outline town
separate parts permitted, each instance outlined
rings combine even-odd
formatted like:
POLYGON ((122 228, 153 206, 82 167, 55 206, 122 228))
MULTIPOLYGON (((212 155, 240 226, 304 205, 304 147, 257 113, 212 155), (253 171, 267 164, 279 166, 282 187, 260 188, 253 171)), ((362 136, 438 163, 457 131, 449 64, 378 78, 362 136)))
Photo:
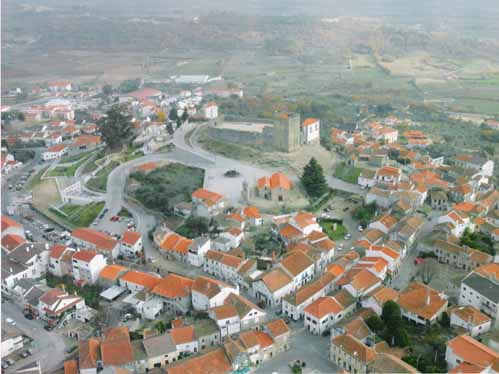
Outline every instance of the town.
MULTIPOLYGON (((68 79, 31 86, 28 101, 2 106, 2 215, 1 219, 2 273, 2 370, 6 373, 121 373, 215 374, 224 373, 499 373, 499 198, 496 142, 480 148, 463 147, 450 155, 442 150, 446 135, 431 132, 405 108, 361 107, 357 121, 330 123, 311 111, 287 104, 263 117, 239 110, 254 98, 245 96, 244 87, 223 84, 224 78, 201 75, 172 75, 162 87, 143 80, 128 80, 119 85, 81 87, 68 79)), ((499 121, 488 117, 478 124, 465 123, 468 130, 499 140, 499 121)))

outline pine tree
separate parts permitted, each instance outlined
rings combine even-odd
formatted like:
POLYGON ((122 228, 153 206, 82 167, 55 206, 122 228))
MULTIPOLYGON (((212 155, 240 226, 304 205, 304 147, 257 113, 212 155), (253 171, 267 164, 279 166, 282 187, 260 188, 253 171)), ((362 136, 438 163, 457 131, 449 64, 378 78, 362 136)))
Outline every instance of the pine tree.
POLYGON ((320 197, 328 191, 328 186, 323 173, 323 169, 316 159, 312 157, 309 162, 304 168, 303 174, 301 178, 301 182, 305 189, 308 195, 312 197, 320 197))
POLYGON ((132 137, 133 133, 132 131, 131 116, 125 113, 123 108, 118 105, 113 105, 107 112, 107 116, 103 118, 99 123, 103 139, 108 146, 113 150, 119 148, 124 144, 128 144, 132 137))

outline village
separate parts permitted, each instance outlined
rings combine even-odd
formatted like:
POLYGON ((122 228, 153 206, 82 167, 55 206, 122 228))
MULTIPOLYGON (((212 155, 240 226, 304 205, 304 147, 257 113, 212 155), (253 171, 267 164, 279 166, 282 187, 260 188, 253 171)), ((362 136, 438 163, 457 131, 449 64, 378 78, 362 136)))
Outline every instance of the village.
MULTIPOLYGON (((83 90, 70 80, 51 82, 31 88, 32 102, 2 106, 2 205, 1 228, 2 264, 2 368, 4 373, 169 373, 210 374, 229 373, 499 373, 499 198, 497 165, 487 151, 464 149, 451 158, 428 153, 430 147, 443 141, 426 133, 418 122, 399 114, 367 115, 354 122, 325 125, 322 119, 280 110, 267 119, 223 112, 223 102, 244 99, 243 88, 221 85, 222 77, 190 75, 171 77, 168 91, 140 81, 130 91, 107 87, 83 90), (248 148, 280 158, 307 158, 296 167, 264 166, 235 153, 248 148), (231 144, 231 152, 217 154, 212 147, 220 143, 231 144), (108 128, 117 123, 129 128, 110 134, 108 128)), ((498 132, 499 122, 489 118, 479 128, 498 132)))

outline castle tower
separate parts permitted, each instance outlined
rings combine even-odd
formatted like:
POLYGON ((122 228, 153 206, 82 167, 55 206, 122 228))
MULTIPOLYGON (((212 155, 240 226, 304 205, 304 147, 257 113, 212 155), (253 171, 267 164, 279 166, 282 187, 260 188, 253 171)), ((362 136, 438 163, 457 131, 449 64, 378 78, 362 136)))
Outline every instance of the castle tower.
POLYGON ((300 115, 297 113, 285 113, 280 115, 277 122, 273 128, 273 143, 276 150, 283 152, 292 152, 296 150, 300 147, 300 123, 300 115))

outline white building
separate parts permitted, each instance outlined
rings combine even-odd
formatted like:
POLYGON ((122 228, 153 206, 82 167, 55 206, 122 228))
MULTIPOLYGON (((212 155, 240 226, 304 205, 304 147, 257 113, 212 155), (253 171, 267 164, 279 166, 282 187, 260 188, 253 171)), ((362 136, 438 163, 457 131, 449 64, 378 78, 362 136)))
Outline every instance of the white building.
POLYGON ((472 231, 474 231, 474 226, 469 217, 463 214, 453 210, 443 216, 437 218, 437 224, 449 224, 451 233, 458 238, 462 236, 467 227, 472 231))
POLYGON ((66 145, 62 144, 57 144, 48 148, 42 155, 42 159, 45 161, 51 160, 58 159, 62 157, 68 153, 66 145))
POLYGON ((203 276, 198 276, 195 280, 192 286, 192 305, 195 310, 206 310, 218 306, 223 305, 225 299, 232 293, 239 294, 239 290, 224 282, 203 276))
POLYGON ((320 120, 316 118, 308 118, 303 121, 301 128, 301 136, 303 144, 318 143, 320 142, 320 120))
POLYGON ((334 297, 330 296, 321 297, 309 305, 304 310, 304 325, 307 330, 316 335, 322 335, 325 331, 330 329, 333 325, 344 317, 344 310, 340 303, 338 303, 334 297))
POLYGON ((73 270, 73 277, 75 281, 80 283, 87 284, 95 284, 101 271, 107 264, 106 259, 103 255, 99 254, 95 251, 91 250, 82 250, 75 253, 72 258, 73 270))
POLYGON ((121 239, 120 244, 120 250, 121 254, 127 257, 136 258, 141 251, 142 253, 143 246, 142 237, 140 233, 135 231, 125 231, 121 239))
POLYGON ((484 314, 474 307, 472 306, 463 306, 459 307, 456 307, 449 310, 450 320, 451 325, 461 327, 468 331, 473 338, 478 335, 486 332, 490 330, 492 323, 492 321, 490 317, 484 314))
POLYGON ((214 119, 218 117, 218 107, 216 103, 214 102, 208 102, 203 108, 204 114, 204 118, 209 119, 214 119))
POLYGON ((195 239, 189 246, 187 256, 187 260, 190 265, 197 267, 203 266, 207 252, 211 249, 211 241, 209 237, 202 236, 195 239))
MULTIPOLYGON (((470 305, 485 313, 497 321, 499 317, 499 294, 497 290, 499 287, 499 281, 494 276, 492 271, 488 273, 471 272, 467 277, 462 280, 460 289, 459 300, 459 305, 470 305)), ((499 268, 499 264, 488 264, 481 268, 486 268, 495 269, 499 268)))
POLYGON ((214 320, 219 328, 221 337, 230 336, 239 333, 241 329, 241 323, 238 312, 235 306, 231 304, 225 304, 210 309, 209 314, 210 318, 214 320))
POLYGON ((468 335, 460 335, 448 341, 445 357, 448 369, 454 369, 460 365, 465 364, 473 366, 472 369, 465 372, 477 373, 482 372, 484 369, 489 368, 486 372, 492 373, 491 366, 495 364, 499 358, 499 353, 496 352, 468 335))
POLYGON ((2 319, 1 336, 1 353, 2 357, 6 357, 12 353, 18 351, 23 348, 24 344, 24 337, 22 331, 17 328, 17 327, 7 323, 4 319, 2 319))

